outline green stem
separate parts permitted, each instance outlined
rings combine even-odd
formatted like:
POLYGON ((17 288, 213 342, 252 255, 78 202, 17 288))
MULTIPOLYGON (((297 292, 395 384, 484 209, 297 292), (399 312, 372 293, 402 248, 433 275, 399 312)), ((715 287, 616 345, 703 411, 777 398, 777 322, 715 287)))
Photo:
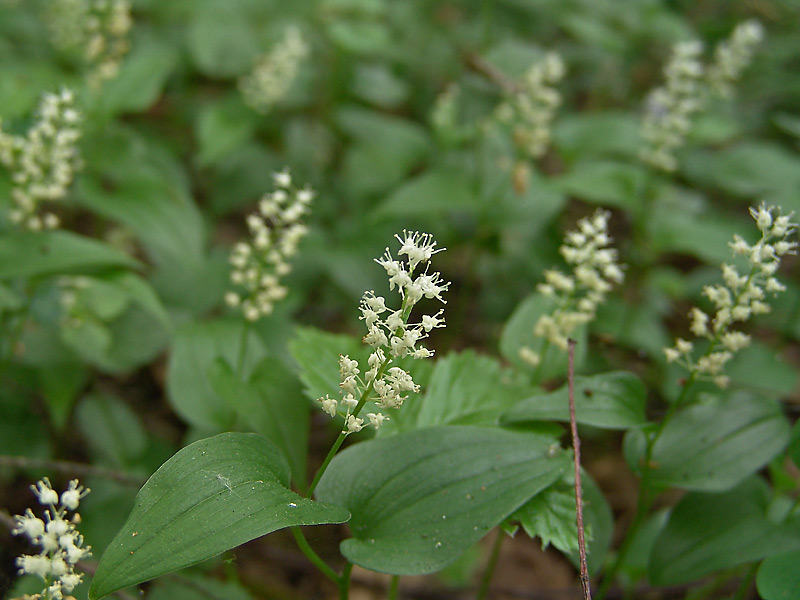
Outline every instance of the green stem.
POLYGON ((353 564, 348 561, 343 569, 341 577, 340 576, 338 584, 339 590, 339 600, 348 600, 349 596, 350 576, 352 570, 353 564))
POLYGON ((498 527, 497 531, 497 535, 492 547, 487 565, 482 577, 478 592, 476 596, 476 600, 486 600, 489 588, 498 559, 502 543, 505 537, 502 528, 498 527))
MULTIPOLYGON (((341 587, 341 580, 344 574, 340 577, 331 567, 327 565, 321 557, 313 550, 304 536, 299 526, 294 526, 290 528, 299 548, 308 559, 329 579, 336 584, 341 587)), ((349 578, 349 570, 348 575, 349 578)))
POLYGON ((758 563, 752 563, 749 567, 742 580, 736 592, 732 598, 732 600, 745 600, 747 593, 751 587, 756 574, 758 563))
POLYGON ((399 586, 399 575, 393 575, 390 580, 390 584, 387 596, 387 600, 397 600, 398 596, 399 586))
POLYGON ((326 456, 322 464, 318 470, 312 482, 306 492, 305 497, 310 498, 311 497, 322 476, 333 458, 341 446, 348 434, 346 431, 342 431, 339 435, 326 456))
POLYGON ((242 333, 241 333, 237 359, 236 369, 235 373, 238 379, 243 379, 245 359, 247 351, 248 338, 251 327, 250 321, 244 321, 243 326, 242 333))

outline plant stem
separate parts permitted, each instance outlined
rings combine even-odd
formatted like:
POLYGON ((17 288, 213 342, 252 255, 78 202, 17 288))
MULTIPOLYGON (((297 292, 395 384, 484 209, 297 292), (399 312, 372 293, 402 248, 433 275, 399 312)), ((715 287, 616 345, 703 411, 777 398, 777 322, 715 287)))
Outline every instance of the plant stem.
POLYGON ((489 560, 485 570, 476 596, 476 600, 486 600, 488 591, 499 556, 501 547, 505 536, 502 528, 498 527, 496 537, 491 550, 489 560))
POLYGON ((757 571, 758 563, 752 563, 749 567, 742 580, 736 592, 732 598, 732 600, 745 600, 747 593, 751 587, 757 571))
POLYGON ((299 526, 294 526, 290 528, 299 548, 308 559, 329 579, 341 587, 341 580, 344 575, 341 577, 335 573, 333 569, 325 563, 323 559, 313 550, 304 536, 299 526))
POLYGON ((305 496, 309 498, 312 496, 315 489, 326 469, 333 458, 343 443, 348 434, 346 431, 341 431, 339 435, 326 456, 322 464, 318 470, 312 482, 306 492, 305 496))
POLYGON ((390 581, 390 585, 387 596, 387 600, 397 600, 398 596, 399 584, 399 575, 393 575, 390 581))
POLYGON ((340 600, 348 600, 349 595, 350 575, 352 570, 353 564, 348 561, 345 566, 339 579, 339 596, 340 600))
POLYGON ((241 333, 237 359, 236 369, 235 373, 238 379, 242 379, 243 381, 245 359, 247 351, 247 346, 248 338, 251 327, 250 321, 244 321, 243 326, 242 333, 241 333))
POLYGON ((578 435, 575 410, 574 385, 574 360, 576 340, 568 339, 568 392, 571 434, 573 447, 576 512, 576 516, 580 562, 580 577, 584 600, 591 600, 591 587, 587 568, 583 516, 582 491, 580 469, 580 439, 578 435))
POLYGON ((130 485, 138 487, 144 484, 146 479, 120 471, 98 467, 86 464, 66 461, 45 460, 21 456, 14 456, 0 455, 0 467, 8 467, 20 469, 44 469, 83 477, 92 476, 110 479, 125 485, 130 485))

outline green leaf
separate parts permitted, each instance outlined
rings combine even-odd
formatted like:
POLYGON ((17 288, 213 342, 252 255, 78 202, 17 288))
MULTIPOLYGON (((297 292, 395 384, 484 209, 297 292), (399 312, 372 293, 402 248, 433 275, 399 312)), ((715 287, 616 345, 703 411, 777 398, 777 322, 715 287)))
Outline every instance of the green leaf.
MULTIPOLYGON (((551 543, 563 553, 569 556, 574 564, 579 564, 575 502, 574 477, 569 469, 564 475, 563 480, 547 488, 530 500, 511 516, 511 520, 518 520, 529 537, 540 537, 543 549, 551 543)), ((590 574, 595 573, 602 567, 610 544, 613 530, 613 518, 611 510, 602 493, 588 473, 581 471, 583 498, 583 514, 588 567, 590 574)))
POLYGON ((636 116, 628 112, 607 112, 582 112, 560 115, 554 124, 553 133, 554 144, 564 156, 572 160, 579 158, 584 160, 594 156, 602 157, 612 155, 617 155, 635 159, 641 146, 640 125, 636 116))
MULTIPOLYGON (((645 424, 646 389, 641 380, 632 373, 621 371, 616 371, 588 377, 575 377, 575 403, 576 419, 578 423, 609 429, 623 429, 645 424)), ((520 401, 502 415, 500 420, 503 425, 533 421, 546 420, 569 421, 568 385, 566 384, 557 390, 549 393, 536 395, 520 401)))
POLYGON ((757 587, 760 597, 764 600, 792 600, 800 597, 800 570, 798 566, 800 562, 800 549, 771 556, 763 561, 758 570, 756 580, 757 587))
MULTIPOLYGON (((761 468, 786 447, 789 440, 790 427, 777 402, 740 392, 723 397, 714 397, 703 403, 692 406, 678 413, 668 422, 653 448, 652 462, 655 466, 651 475, 652 485, 706 491, 723 491, 731 488, 761 468)), ((632 468, 636 469, 641 457, 638 452, 632 458, 632 468)))
MULTIPOLYGON (((229 428, 236 419, 236 408, 215 391, 209 377, 210 369, 217 359, 222 359, 232 366, 238 364, 244 324, 241 320, 220 320, 201 323, 190 323, 178 330, 174 340, 167 367, 167 392, 170 403, 179 415, 188 422, 202 428, 219 430, 229 428)), ((244 372, 248 377, 254 366, 263 356, 263 344, 252 332, 248 337, 245 351, 244 372)))
POLYGON ((136 413, 118 398, 103 394, 93 394, 85 397, 79 404, 76 412, 77 422, 91 449, 95 455, 100 457, 100 462, 119 468, 127 468, 134 464, 147 447, 147 435, 136 413))
POLYGON ((103 554, 90 589, 90 598, 97 599, 118 590, 194 564, 251 540, 285 527, 345 522, 348 518, 348 511, 336 506, 327 506, 299 496, 289 489, 290 468, 280 451, 264 438, 255 434, 225 433, 189 445, 170 458, 147 482, 136 497, 134 508, 125 524, 103 554))
POLYGON ((237 92, 213 104, 206 106, 200 111, 195 128, 199 146, 199 154, 197 159, 200 166, 206 166, 226 156, 247 142, 254 132, 259 119, 257 115, 243 104, 240 96, 237 92))
POLYGON ((589 202, 631 210, 640 201, 638 197, 645 175, 645 170, 639 165, 599 160, 595 161, 582 161, 575 165, 572 170, 554 180, 556 187, 563 192, 589 202))
MULTIPOLYGON (((535 368, 520 358, 520 350, 526 346, 540 352, 543 347, 543 340, 533 336, 534 328, 540 316, 553 313, 554 307, 552 301, 535 292, 520 303, 505 324, 500 338, 500 353, 511 363, 525 371, 538 373, 537 383, 565 375, 567 371, 567 353, 551 346, 546 352, 539 368, 535 368)), ((578 371, 585 360, 587 351, 587 330, 585 326, 581 326, 570 336, 578 342, 575 354, 575 366, 578 371)))
POLYGON ((248 70, 259 50, 253 28, 248 19, 242 3, 236 0, 223 3, 205 0, 197 3, 188 26, 187 39, 188 50, 195 64, 202 73, 215 77, 228 77, 240 75, 248 70))
POLYGON ((468 212, 476 210, 481 202, 469 183, 469 175, 461 171, 445 168, 436 168, 406 182, 386 199, 375 211, 379 216, 394 215, 406 216, 419 215, 427 216, 452 212, 468 212))
POLYGON ((796 518, 781 524, 770 521, 767 516, 769 492, 765 483, 756 476, 741 482, 737 487, 722 493, 689 493, 674 508, 667 523, 655 543, 650 563, 650 581, 656 585, 673 585, 691 581, 715 571, 759 560, 768 556, 800 548, 800 519, 796 518))
POLYGON ((413 402, 411 406, 404 406, 380 432, 400 431, 449 424, 488 425, 495 424, 503 410, 528 394, 531 388, 520 376, 502 367, 498 360, 477 354, 472 350, 461 353, 451 353, 435 363, 434 369, 423 396, 413 402))
POLYGON ((288 459, 291 466, 294 480, 305 486, 305 481, 310 405, 302 395, 299 382, 283 363, 274 358, 266 357, 259 363, 248 381, 242 381, 224 360, 218 358, 209 370, 209 377, 215 392, 236 410, 241 425, 262 435, 279 448, 288 459))
POLYGON ((62 274, 75 274, 113 267, 138 268, 140 264, 128 255, 101 242, 66 231, 57 231, 35 232, 9 231, 0 236, 0 278, 21 277, 30 277, 62 274))
POLYGON ((290 353, 301 368, 300 378, 304 385, 304 391, 309 399, 315 400, 328 394, 338 398, 340 381, 339 370, 339 355, 348 355, 364 366, 368 353, 358 338, 346 335, 328 333, 314 328, 297 328, 295 336, 289 344, 290 353))
POLYGON ((352 515, 350 529, 353 537, 341 543, 342 554, 353 563, 371 570, 401 575, 423 574, 437 571, 453 561, 526 501, 558 478, 569 463, 566 453, 549 451, 555 438, 489 428, 447 426, 420 430, 356 444, 336 456, 323 476, 317 489, 317 499, 349 508, 352 515))
POLYGON ((789 455, 796 466, 800 467, 800 421, 797 421, 792 428, 791 439, 789 446, 789 455))
POLYGON ((119 74, 104 84, 97 102, 99 107, 104 113, 113 114, 128 112, 143 112, 154 104, 161 94, 168 78, 178 62, 178 54, 173 46, 150 34, 133 44, 131 53, 122 62, 119 74))

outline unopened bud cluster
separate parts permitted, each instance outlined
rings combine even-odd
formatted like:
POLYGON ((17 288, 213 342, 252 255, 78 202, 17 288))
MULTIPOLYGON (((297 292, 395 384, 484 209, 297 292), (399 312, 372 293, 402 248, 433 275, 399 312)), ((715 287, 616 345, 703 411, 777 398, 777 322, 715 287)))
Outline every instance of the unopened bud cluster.
POLYGON ((758 44, 763 40, 764 34, 762 25, 757 20, 749 20, 737 25, 729 39, 720 43, 715 50, 713 63, 709 66, 707 75, 709 84, 713 90, 723 96, 732 96, 732 85, 740 76, 742 72, 752 61, 754 52, 758 44))
POLYGON ((544 59, 532 65, 523 77, 518 86, 509 99, 497 108, 496 117, 502 122, 511 123, 514 144, 531 158, 538 158, 545 154, 551 139, 551 126, 556 110, 562 102, 562 96, 555 87, 565 75, 565 67, 560 55, 552 52, 546 55, 544 59))
POLYGON ((244 291, 240 292, 229 291, 224 297, 228 306, 240 308, 247 320, 252 322, 272 313, 275 303, 286 296, 288 289, 280 284, 280 279, 291 271, 290 259, 296 254, 299 242, 309 229, 300 219, 306 214, 315 194, 309 187, 298 189, 294 187, 287 169, 273 175, 276 186, 274 191, 263 196, 258 205, 258 212, 249 215, 246 221, 252 240, 248 242, 239 242, 234 246, 229 261, 232 266, 231 282, 244 291))
POLYGON ((13 184, 11 195, 14 205, 9 215, 10 221, 28 230, 55 229, 59 224, 58 216, 49 212, 39 213, 39 204, 44 201, 58 201, 66 195, 75 173, 82 165, 77 146, 81 133, 80 127, 81 115, 76 109, 74 95, 70 90, 65 89, 56 94, 45 93, 38 108, 36 121, 24 137, 5 133, 0 128, 0 162, 10 171, 13 184))
POLYGON ((50 0, 48 8, 47 21, 53 35, 54 45, 65 50, 75 49, 80 52, 84 61, 90 68, 88 79, 91 86, 96 87, 104 81, 116 77, 122 59, 129 50, 128 35, 132 25, 129 0, 50 0))
POLYGON ((716 46, 714 62, 706 69, 702 63, 703 44, 698 41, 681 42, 674 46, 670 60, 665 68, 665 84, 654 90, 648 95, 640 131, 646 145, 641 153, 642 160, 654 168, 669 172, 673 171, 678 167, 674 152, 683 145, 692 125, 692 118, 705 107, 712 91, 724 96, 731 96, 732 84, 751 61, 755 47, 763 37, 763 29, 757 21, 751 20, 737 26, 729 39, 716 46))
MULTIPOLYGON (((598 209, 591 217, 581 219, 578 223, 578 229, 567 233, 560 252, 567 263, 573 267, 570 276, 556 269, 545 271, 545 282, 536 286, 539 292, 553 301, 556 307, 552 313, 541 315, 534 327, 534 336, 545 340, 545 344, 551 344, 563 351, 567 350, 569 336, 580 326, 593 321, 597 309, 613 286, 622 282, 624 277, 622 268, 618 262, 616 249, 609 247, 612 241, 607 232, 610 213, 598 209)), ((538 366, 542 359, 541 354, 526 346, 519 350, 520 358, 532 366, 538 366)))
POLYGON ((17 558, 17 564, 20 574, 30 574, 42 578, 46 584, 42 592, 31 598, 59 600, 65 598, 64 593, 69 594, 82 580, 82 575, 74 570, 79 561, 91 556, 91 548, 82 546, 84 541, 77 528, 81 517, 76 511, 80 502, 90 491, 79 484, 78 479, 70 481, 67 489, 59 495, 52 487, 48 479, 44 478, 31 488, 41 504, 47 508, 42 519, 35 516, 31 509, 27 509, 24 515, 15 516, 15 527, 11 532, 16 535, 23 535, 29 539, 31 543, 41 549, 38 555, 24 555, 17 558))
POLYGON ((444 327, 443 309, 432 315, 423 315, 418 323, 409 322, 413 307, 423 298, 436 299, 444 303, 441 294, 449 288, 449 282, 443 282, 439 272, 429 273, 429 262, 432 256, 444 249, 436 249, 436 243, 430 234, 404 231, 403 237, 396 236, 401 245, 398 256, 405 259, 394 259, 387 247, 384 256, 376 260, 387 272, 391 292, 397 288, 402 300, 398 310, 388 307, 384 298, 371 291, 366 292, 360 302, 361 319, 365 322, 367 333, 362 340, 372 348, 363 377, 360 364, 348 356, 341 356, 339 362, 341 399, 336 399, 326 396, 318 399, 324 411, 334 417, 340 412, 344 418, 344 433, 358 432, 368 424, 378 428, 388 417, 379 412, 366 414, 367 422, 359 414, 366 401, 372 401, 382 409, 398 409, 407 398, 409 392, 419 392, 419 387, 405 370, 392 364, 394 359, 410 356, 416 359, 432 357, 433 352, 420 344, 433 329, 444 327), (417 271, 423 265, 425 270, 417 271))
POLYGON ((289 27, 286 32, 284 37, 269 53, 258 58, 251 73, 241 78, 239 82, 239 88, 243 96, 245 103, 258 112, 265 114, 271 110, 274 105, 286 96, 297 75, 301 61, 309 54, 309 48, 296 27, 289 27))
POLYGON ((664 349, 667 362, 675 362, 685 367, 693 377, 711 380, 724 389, 730 381, 723 371, 726 364, 737 352, 750 344, 750 336, 731 328, 736 322, 744 322, 753 317, 770 311, 767 295, 775 295, 786 288, 775 276, 783 256, 796 253, 797 243, 788 239, 795 231, 798 224, 791 222, 792 214, 782 216, 779 209, 762 204, 758 209, 750 209, 761 235, 760 239, 752 246, 737 234, 729 245, 734 255, 746 257, 750 268, 744 275, 733 265, 722 264, 722 284, 704 287, 703 295, 711 301, 716 311, 713 316, 695 307, 689 314, 691 321, 690 331, 698 338, 708 340, 708 347, 698 359, 694 358, 694 342, 678 338, 673 347, 664 349))

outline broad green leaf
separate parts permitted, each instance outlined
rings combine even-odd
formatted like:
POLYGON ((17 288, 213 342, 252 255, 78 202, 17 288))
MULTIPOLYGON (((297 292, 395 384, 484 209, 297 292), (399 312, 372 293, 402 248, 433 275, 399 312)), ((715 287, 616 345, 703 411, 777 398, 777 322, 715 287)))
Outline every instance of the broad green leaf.
POLYGON ((21 277, 31 277, 64 274, 79 274, 112 267, 135 268, 141 266, 138 262, 124 253, 101 242, 66 231, 57 231, 37 232, 8 231, 0 236, 0 278, 21 277))
POLYGON ((294 481, 305 485, 305 481, 310 403, 304 398, 297 378, 282 362, 266 356, 255 368, 249 380, 244 381, 234 373, 229 364, 221 359, 217 359, 209 370, 209 377, 215 392, 237 411, 241 427, 261 434, 280 449, 291 465, 294 481))
MULTIPOLYGON (((232 366, 238 364, 244 325, 242 320, 220 320, 201 323, 190 323, 178 330, 175 337, 167 366, 167 392, 170 403, 179 415, 191 424, 213 430, 227 429, 232 426, 236 418, 236 408, 215 392, 209 377, 210 369, 217 359, 222 359, 232 366)), ((258 337, 251 332, 247 337, 247 344, 245 348, 244 372, 247 377, 263 356, 263 345, 258 337)))
POLYGON ((593 156, 602 157, 617 155, 629 158, 636 157, 642 144, 639 120, 631 112, 577 112, 569 114, 560 114, 553 127, 554 144, 564 156, 572 160, 579 158, 583 160, 593 156))
POLYGON ((222 581, 212 577, 195 574, 188 574, 178 579, 168 579, 156 581, 147 591, 147 600, 198 600, 198 595, 206 596, 210 600, 216 599, 235 600, 249 600, 253 598, 243 585, 234 581, 222 581))
POLYGON ((229 154, 247 142, 254 132, 259 118, 255 113, 244 105, 238 92, 205 107, 200 111, 195 127, 199 148, 198 163, 202 166, 206 166, 229 154))
MULTIPOLYGON (((665 426, 653 449, 651 481, 653 485, 704 491, 723 491, 731 488, 762 467, 787 446, 790 434, 790 427, 777 402, 741 392, 721 397, 713 397, 707 401, 687 408, 674 416, 665 426)), ((637 453, 632 458, 632 468, 637 469, 641 457, 637 453)))
MULTIPOLYGON (((561 481, 547 488, 530 500, 512 515, 511 520, 518 520, 529 537, 540 537, 543 549, 551 544, 570 557, 574 564, 578 564, 578 549, 574 478, 569 468, 561 481)), ((583 515, 588 566, 590 573, 595 573, 603 566, 613 530, 613 518, 610 507, 594 481, 586 472, 582 471, 581 477, 583 496, 583 515)))
POLYGON ((155 103, 163 91, 165 85, 178 60, 178 54, 173 46, 153 35, 149 35, 137 40, 132 46, 131 52, 122 62, 119 74, 103 84, 97 103, 100 110, 107 114, 115 114, 125 112, 143 112, 155 103))
POLYGON ((289 344, 290 353, 300 367, 300 379, 304 385, 304 391, 309 399, 314 400, 327 394, 337 398, 339 394, 339 355, 347 355, 365 365, 368 352, 358 338, 352 336, 329 333, 309 327, 297 328, 295 336, 289 344))
POLYGON ((334 44, 344 51, 358 55, 372 56, 386 51, 392 43, 390 32, 386 25, 378 22, 354 21, 349 21, 337 19, 327 24, 327 32, 334 44))
POLYGON ((77 422, 87 441, 89 447, 102 463, 124 469, 132 466, 147 447, 147 435, 135 411, 118 398, 104 394, 91 394, 82 399, 76 410, 77 422))
POLYGON ((241 75, 249 69, 259 50, 252 24, 248 20, 242 3, 237 0, 223 3, 205 0, 197 3, 188 26, 187 43, 190 56, 200 71, 213 77, 228 77, 241 75))
POLYGON ((255 434, 226 433, 196 442, 182 449, 157 470, 140 491, 128 520, 104 553, 92 582, 90 598, 97 599, 118 590, 194 564, 251 540, 285 527, 345 522, 348 518, 348 512, 339 506, 327 506, 301 497, 288 489, 290 474, 289 465, 278 449, 264 438, 255 434))
MULTIPOLYGON (((534 337, 533 330, 540 316, 553 313, 554 307, 552 302, 538 293, 534 293, 521 302, 504 325, 500 341, 500 351, 504 358, 519 368, 538 375, 537 383, 565 375, 567 371, 567 353, 549 345, 538 368, 533 367, 521 358, 520 353, 524 346, 540 353, 545 345, 542 339, 534 337)), ((583 326, 573 333, 572 338, 578 342, 575 354, 576 369, 579 370, 585 360, 587 349, 587 328, 583 326)))
POLYGON ((423 395, 392 417, 393 421, 386 426, 386 430, 399 431, 449 424, 490 425, 496 423, 500 414, 515 402, 529 394, 531 388, 519 375, 503 368, 497 360, 471 351, 452 353, 437 361, 423 395))
POLYGON ((408 181, 387 198, 376 210, 376 214, 383 216, 390 215, 401 215, 405 216, 418 215, 428 216, 438 214, 456 212, 471 212, 478 208, 480 200, 469 182, 469 177, 467 173, 445 168, 436 168, 408 181))
POLYGON ((357 66, 352 87, 352 93, 362 99, 379 107, 392 109, 402 105, 408 96, 410 87, 407 81, 395 74, 383 64, 363 63, 357 66))
POLYGON ((557 188, 565 193, 579 198, 586 201, 630 210, 640 201, 639 196, 645 175, 645 171, 641 166, 625 163, 599 161, 583 161, 576 164, 569 172, 556 178, 554 182, 557 188))
MULTIPOLYGON (((646 389, 640 379, 630 372, 616 371, 587 377, 575 377, 575 409, 577 422, 602 428, 615 429, 623 429, 645 424, 646 389)), ((520 401, 501 416, 501 423, 505 425, 530 421, 547 420, 569 421, 568 385, 565 384, 557 390, 549 393, 535 395, 520 401)))
POLYGON ((690 493, 683 497, 673 510, 666 525, 656 541, 650 561, 650 581, 657 585, 674 585, 694 580, 715 571, 759 560, 765 557, 800 548, 800 519, 796 518, 780 525, 766 518, 770 491, 761 479, 753 477, 741 482, 737 487, 721 493, 690 493))
POLYGON ((556 480, 569 463, 567 453, 550 450, 555 438, 489 428, 447 426, 419 430, 360 443, 347 449, 336 456, 320 481, 316 495, 319 500, 345 507, 351 512, 350 530, 353 537, 341 543, 341 552, 348 560, 367 569, 401 575, 423 574, 437 571, 453 561, 526 501, 556 480))
POLYGON ((757 587, 760 597, 764 600, 792 600, 800 597, 800 555, 800 549, 771 556, 763 561, 758 570, 756 580, 757 587))

